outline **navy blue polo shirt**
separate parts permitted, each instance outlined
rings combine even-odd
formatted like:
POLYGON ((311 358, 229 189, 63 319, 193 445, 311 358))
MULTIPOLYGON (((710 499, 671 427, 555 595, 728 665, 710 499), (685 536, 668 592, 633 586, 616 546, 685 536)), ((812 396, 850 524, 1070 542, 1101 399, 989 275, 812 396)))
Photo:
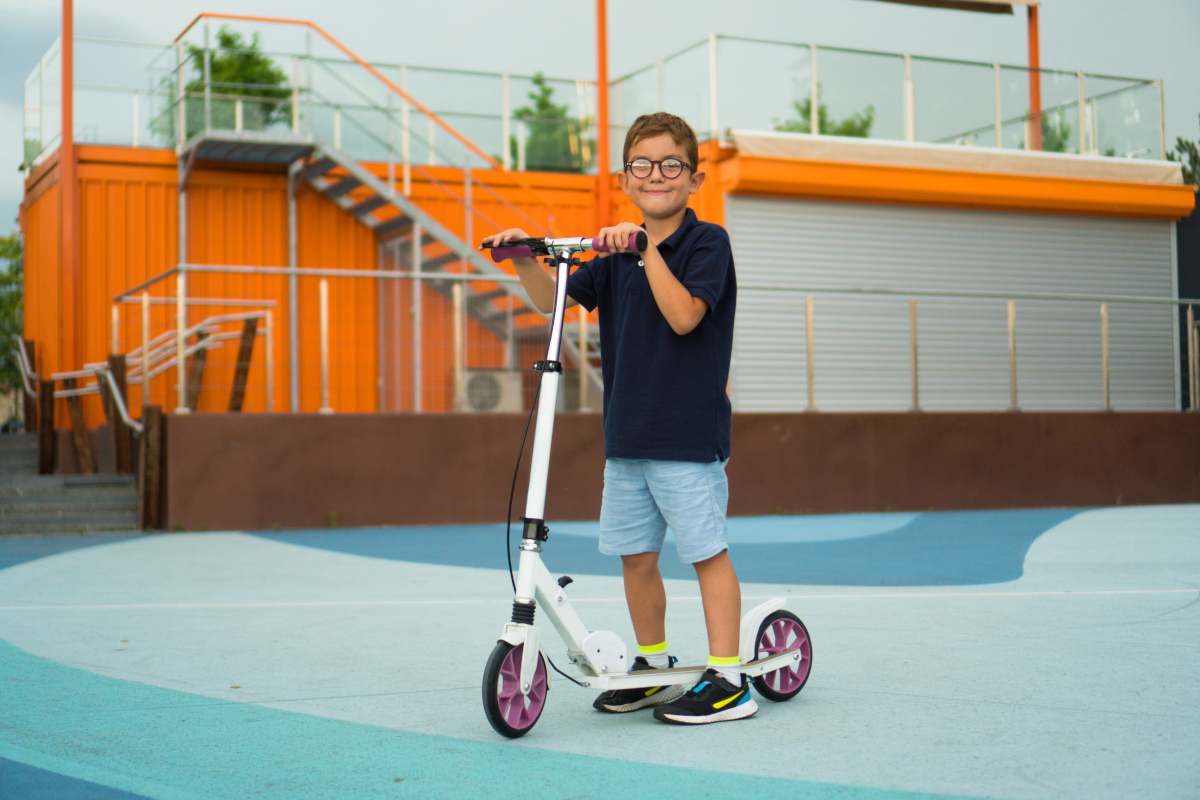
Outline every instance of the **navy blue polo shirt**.
POLYGON ((736 299, 736 280, 729 236, 721 226, 699 221, 690 207, 680 228, 657 247, 669 269, 689 292, 707 303, 709 311, 693 330, 682 337, 674 332, 659 309, 637 252, 593 259, 577 269, 569 279, 567 293, 589 311, 598 308, 604 392, 605 457, 705 462, 728 459, 730 452, 731 406, 726 392, 731 356, 736 299))

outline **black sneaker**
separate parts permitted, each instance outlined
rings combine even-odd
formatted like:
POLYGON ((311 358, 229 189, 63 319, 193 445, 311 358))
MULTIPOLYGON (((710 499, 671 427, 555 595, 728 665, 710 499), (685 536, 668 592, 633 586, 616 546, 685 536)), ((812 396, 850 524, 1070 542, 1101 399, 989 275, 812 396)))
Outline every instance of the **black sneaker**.
MULTIPOLYGON (((672 701, 682 696, 684 689, 682 685, 672 685, 647 688, 636 688, 605 691, 594 701, 593 706, 596 710, 611 713, 624 713, 655 705, 672 701)), ((645 657, 637 656, 630 672, 656 669, 649 665, 645 657)), ((670 655, 668 668, 673 667, 678 660, 670 655)))
POLYGON ((655 718, 664 722, 680 724, 702 724, 746 718, 756 713, 759 708, 751 695, 747 678, 743 675, 740 687, 731 684, 711 668, 706 671, 697 685, 677 700, 656 708, 654 714, 655 718))

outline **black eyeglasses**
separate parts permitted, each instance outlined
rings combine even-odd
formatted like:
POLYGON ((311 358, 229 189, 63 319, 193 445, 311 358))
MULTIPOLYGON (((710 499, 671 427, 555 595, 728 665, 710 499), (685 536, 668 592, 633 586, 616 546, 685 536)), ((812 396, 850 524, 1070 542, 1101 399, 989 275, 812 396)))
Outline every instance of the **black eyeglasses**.
POLYGON ((676 158, 669 158, 659 161, 653 161, 643 158, 639 158, 625 164, 626 169, 630 171, 633 176, 642 179, 650 177, 656 164, 658 165, 662 176, 667 179, 673 179, 679 176, 685 167, 692 168, 686 163, 676 158))

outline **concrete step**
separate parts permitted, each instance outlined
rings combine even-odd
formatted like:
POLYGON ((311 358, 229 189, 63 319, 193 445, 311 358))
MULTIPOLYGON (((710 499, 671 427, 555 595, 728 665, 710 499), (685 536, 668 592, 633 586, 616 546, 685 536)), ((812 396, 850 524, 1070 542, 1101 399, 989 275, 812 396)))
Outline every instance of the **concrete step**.
POLYGON ((120 514, 94 515, 77 518, 47 518, 43 517, 23 518, 12 518, 0 520, 0 532, 7 534, 33 534, 66 533, 105 531, 137 531, 137 514, 122 513, 120 514))
POLYGON ((62 498, 52 497, 6 497, 0 500, 0 520, 12 515, 33 515, 60 516, 72 514, 79 515, 137 510, 137 493, 123 494, 118 495, 96 496, 84 498, 68 498, 65 502, 62 498))

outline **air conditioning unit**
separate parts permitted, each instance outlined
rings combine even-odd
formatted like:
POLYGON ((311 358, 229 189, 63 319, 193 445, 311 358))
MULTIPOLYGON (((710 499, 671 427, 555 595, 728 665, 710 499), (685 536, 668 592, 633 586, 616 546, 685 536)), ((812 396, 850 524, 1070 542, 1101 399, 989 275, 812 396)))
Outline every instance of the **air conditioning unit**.
POLYGON ((520 412, 524 410, 521 372, 504 369, 469 369, 464 371, 464 389, 467 409, 477 412, 520 412))

